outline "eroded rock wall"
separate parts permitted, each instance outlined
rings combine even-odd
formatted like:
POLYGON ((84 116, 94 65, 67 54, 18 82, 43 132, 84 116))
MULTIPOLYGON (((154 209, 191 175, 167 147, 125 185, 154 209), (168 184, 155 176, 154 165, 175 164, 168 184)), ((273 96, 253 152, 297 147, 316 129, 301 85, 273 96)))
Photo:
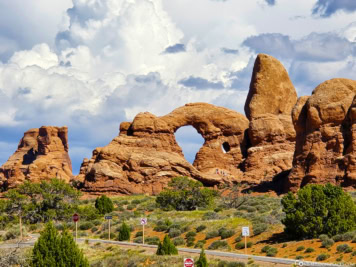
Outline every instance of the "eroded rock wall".
POLYGON ((68 182, 72 177, 72 170, 71 161, 68 154, 68 131, 67 127, 60 127, 42 126, 44 127, 31 129, 24 133, 24 136, 21 140, 15 153, 9 158, 7 162, 0 167, 0 188, 6 189, 8 188, 12 188, 22 183, 26 180, 33 182, 38 182, 42 180, 47 180, 53 178, 58 178, 63 179, 68 182))

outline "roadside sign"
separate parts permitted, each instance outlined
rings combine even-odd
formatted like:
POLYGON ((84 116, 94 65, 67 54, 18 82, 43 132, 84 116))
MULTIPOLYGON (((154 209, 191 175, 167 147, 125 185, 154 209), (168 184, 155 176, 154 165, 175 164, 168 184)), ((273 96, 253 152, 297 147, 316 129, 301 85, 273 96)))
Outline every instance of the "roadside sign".
POLYGON ((106 221, 107 220, 111 220, 112 218, 111 214, 110 216, 105 216, 106 221))
POLYGON ((249 231, 249 227, 248 226, 246 227, 242 227, 242 236, 246 236, 245 237, 250 235, 249 231))
POLYGON ((141 218, 141 225, 147 225, 147 218, 141 218))
POLYGON ((184 267, 194 267, 194 259, 192 258, 184 258, 184 267))
POLYGON ((79 216, 76 212, 72 217, 72 218, 74 222, 78 222, 79 220, 79 216))

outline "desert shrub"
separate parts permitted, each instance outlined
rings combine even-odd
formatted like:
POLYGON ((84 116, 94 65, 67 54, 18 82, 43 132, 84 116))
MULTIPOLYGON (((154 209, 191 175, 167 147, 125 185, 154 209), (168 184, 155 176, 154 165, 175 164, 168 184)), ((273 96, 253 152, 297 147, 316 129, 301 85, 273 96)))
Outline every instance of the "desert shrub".
POLYGON ((29 231, 32 231, 30 232, 35 231, 38 229, 38 224, 31 224, 29 227, 29 231))
POLYGON ((5 234, 4 239, 7 240, 15 239, 20 236, 20 230, 18 229, 12 229, 8 231, 5 234))
POLYGON ((263 223, 259 223, 261 224, 254 224, 253 227, 253 233, 255 236, 260 234, 266 231, 268 227, 267 224, 263 223))
POLYGON ((256 208, 251 206, 250 206, 248 207, 247 208, 247 212, 251 213, 256 211, 256 208))
POLYGON ((337 249, 338 252, 344 252, 348 253, 352 251, 352 248, 347 244, 340 244, 342 245, 338 245, 336 249, 337 249))
POLYGON ((335 242, 334 241, 333 239, 327 238, 328 239, 324 239, 322 242, 322 246, 326 248, 329 248, 333 246, 335 242))
POLYGON ((223 210, 223 207, 218 207, 214 209, 214 212, 218 212, 217 213, 223 210))
POLYGON ((356 231, 351 231, 353 232, 349 232, 342 234, 342 241, 351 241, 355 236, 356 238, 356 231))
POLYGON ((266 205, 260 205, 256 206, 257 211, 261 213, 264 213, 270 211, 270 207, 266 205))
POLYGON ((336 234, 338 235, 335 235, 331 238, 336 242, 338 242, 343 240, 342 235, 340 234, 336 234))
POLYGON ((212 242, 214 243, 209 244, 211 245, 207 248, 215 250, 216 249, 223 248, 227 248, 229 247, 227 242, 226 241, 218 240, 216 241, 212 242))
POLYGON ((84 222, 80 224, 79 227, 80 230, 87 230, 92 228, 93 226, 94 228, 94 224, 90 222, 84 222))
POLYGON ((180 237, 176 237, 178 238, 173 239, 173 242, 175 246, 180 246, 185 244, 185 242, 184 238, 180 237))
POLYGON ((237 250, 242 249, 246 246, 245 245, 244 242, 237 242, 235 245, 235 249, 239 249, 237 250))
POLYGON ((356 236, 352 239, 352 243, 356 243, 356 236))
POLYGON ((240 242, 242 240, 242 236, 238 236, 235 238, 235 242, 240 242))
POLYGON ((169 183, 170 188, 162 191, 156 198, 156 203, 160 208, 165 210, 169 209, 182 210, 194 210, 199 207, 206 207, 210 205, 213 201, 214 197, 217 193, 212 190, 203 186, 201 182, 191 179, 187 177, 174 177, 169 183))
POLYGON ((218 267, 246 267, 246 264, 242 262, 231 262, 225 261, 221 261, 218 263, 218 267))
POLYGON ((177 255, 178 253, 178 251, 173 243, 170 239, 168 235, 167 234, 164 238, 163 243, 159 242, 158 247, 156 253, 156 255, 177 255))
POLYGON ((100 214, 104 214, 112 212, 114 210, 114 206, 112 200, 106 196, 105 195, 101 195, 103 196, 97 198, 95 202, 95 207, 98 211, 100 214))
POLYGON ((126 209, 132 211, 130 210, 134 210, 136 207, 136 205, 130 204, 128 205, 127 205, 126 209))
POLYGON ((189 247, 193 247, 194 245, 194 239, 193 241, 189 240, 188 239, 186 245, 189 247))
POLYGON ((206 229, 206 225, 200 225, 196 228, 196 232, 200 232, 206 229))
POLYGON ((101 225, 102 222, 99 220, 95 220, 91 222, 96 226, 101 225))
POLYGON ((131 232, 130 228, 124 221, 119 229, 118 239, 119 241, 123 241, 130 240, 130 236, 131 232))
POLYGON ((181 230, 179 229, 181 229, 181 225, 177 223, 173 223, 169 226, 169 230, 173 228, 181 230))
POLYGON ((214 220, 219 218, 219 217, 218 213, 214 212, 206 212, 203 216, 203 220, 214 220))
POLYGON ((278 249, 274 247, 272 247, 268 249, 266 255, 266 256, 271 257, 275 257, 278 251, 278 249))
POLYGON ((193 237, 194 237, 198 234, 195 232, 191 231, 186 234, 186 238, 193 237))
POLYGON ((304 258, 305 257, 301 255, 297 255, 295 258, 296 260, 300 260, 304 258))
POLYGON ((164 232, 168 230, 168 226, 164 225, 163 223, 162 225, 158 225, 153 228, 154 231, 159 232, 164 232))
POLYGON ((141 201, 137 199, 135 199, 131 201, 131 204, 136 205, 137 205, 141 203, 141 201))
POLYGON ((305 247, 303 246, 298 246, 296 250, 297 251, 301 251, 305 249, 305 247))
POLYGON ((316 261, 323 261, 329 258, 330 256, 327 254, 323 253, 321 254, 316 257, 316 261))
POLYGON ((288 247, 287 246, 287 244, 285 243, 283 243, 282 248, 288 247))
POLYGON ((353 251, 351 255, 354 256, 356 256, 356 251, 353 251))
POLYGON ((170 229, 168 234, 170 238, 178 237, 181 233, 179 229, 173 228, 170 229))
POLYGON ((93 233, 99 230, 98 229, 95 225, 94 227, 91 228, 91 232, 93 233))
POLYGON ((266 253, 271 247, 268 245, 264 246, 261 250, 261 252, 266 253))
POLYGON ((204 244, 205 246, 206 240, 201 240, 197 241, 197 242, 194 247, 197 248, 203 248, 204 244))
POLYGON ((251 248, 253 244, 250 240, 249 242, 246 243, 247 248, 251 248))
POLYGON ((149 244, 150 245, 158 245, 160 241, 158 237, 156 236, 154 237, 149 237, 145 238, 145 243, 149 244))
POLYGON ((283 211, 286 213, 286 217, 282 221, 285 226, 285 233, 292 238, 314 238, 322 234, 326 234, 330 236, 347 232, 356 228, 356 206, 350 195, 344 192, 341 187, 330 185, 332 184, 322 185, 313 185, 312 184, 304 187, 297 192, 297 197, 290 192, 282 198, 283 211))
POLYGON ((219 234, 221 238, 221 239, 225 239, 230 237, 234 235, 235 233, 235 231, 231 229, 220 228, 219 230, 219 234))
POLYGON ((136 231, 135 237, 139 237, 143 236, 143 231, 138 231, 137 233, 136 231))
POLYGON ((311 253, 315 251, 316 250, 310 247, 308 247, 305 251, 305 253, 311 253))
POLYGON ((137 236, 139 237, 134 238, 133 242, 136 243, 140 244, 143 243, 143 237, 141 236, 137 236))
POLYGON ((205 239, 209 239, 214 238, 219 236, 219 232, 217 230, 213 230, 208 232, 207 231, 205 239))
POLYGON ((329 239, 328 235, 324 234, 323 234, 319 235, 320 242, 321 241, 325 241, 323 240, 329 239))

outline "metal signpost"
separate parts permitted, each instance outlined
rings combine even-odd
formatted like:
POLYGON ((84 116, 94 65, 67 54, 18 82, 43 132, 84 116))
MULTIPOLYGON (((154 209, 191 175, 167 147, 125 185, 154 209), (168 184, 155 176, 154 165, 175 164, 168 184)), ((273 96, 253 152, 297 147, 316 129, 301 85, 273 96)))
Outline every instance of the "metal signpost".
POLYGON ((194 259, 192 258, 184 258, 184 267, 194 267, 194 259))
POLYGON ((79 214, 75 213, 72 217, 72 218, 75 223, 75 240, 77 243, 77 223, 79 220, 79 214))
POLYGON ((110 216, 105 216, 105 219, 108 220, 108 232, 109 230, 108 237, 110 241, 111 232, 110 223, 112 218, 111 214, 110 216))
POLYGON ((242 236, 246 237, 245 238, 245 254, 247 254, 247 236, 251 235, 250 234, 249 232, 249 228, 248 226, 246 227, 242 227, 242 236))
POLYGON ((143 236, 143 241, 142 241, 144 245, 144 228, 146 224, 147 226, 147 218, 141 218, 140 222, 143 227, 143 232, 142 230, 143 233, 142 238, 143 236))

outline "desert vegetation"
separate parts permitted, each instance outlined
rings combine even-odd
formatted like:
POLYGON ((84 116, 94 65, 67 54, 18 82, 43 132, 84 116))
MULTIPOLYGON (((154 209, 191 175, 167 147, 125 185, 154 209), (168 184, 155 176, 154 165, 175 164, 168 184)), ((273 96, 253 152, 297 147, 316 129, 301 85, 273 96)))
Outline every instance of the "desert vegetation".
MULTIPOLYGON (((87 258, 91 266, 118 266, 134 261, 136 265, 141 262, 166 262, 173 266, 181 264, 182 257, 176 254, 176 248, 183 247, 244 253, 245 243, 241 233, 242 226, 250 226, 250 235, 247 239, 247 253, 251 254, 313 261, 353 263, 356 258, 356 230, 349 216, 354 216, 356 193, 344 193, 340 188, 329 185, 323 186, 307 186, 296 195, 290 194, 280 197, 264 194, 244 193, 242 186, 237 186, 231 189, 215 190, 201 187, 199 183, 192 184, 188 178, 180 177, 172 180, 171 186, 157 196, 138 195, 109 197, 105 196, 95 197, 82 197, 79 192, 57 179, 39 184, 24 185, 15 190, 9 190, 0 202, 0 234, 1 242, 14 242, 20 238, 20 217, 23 225, 23 237, 48 231, 48 223, 52 226, 51 231, 57 231, 56 236, 69 239, 74 234, 75 226, 71 219, 74 212, 80 215, 78 226, 78 238, 108 239, 108 222, 103 216, 112 215, 111 228, 111 239, 142 243, 144 238, 146 244, 158 245, 158 249, 150 254, 139 249, 130 251, 131 259, 119 248, 85 243, 81 246, 83 258, 87 258), (201 194, 200 190, 204 190, 199 201, 190 201, 192 194, 201 194), (143 234, 140 221, 143 217, 149 219, 143 234), (338 214, 339 221, 332 218, 331 214, 338 214), (330 226, 326 228, 320 227, 320 222, 330 226), (332 221, 336 229, 332 228, 328 220, 332 221), (188 191, 189 186, 194 186, 194 190, 188 191), (96 249, 104 253, 92 253, 96 249), (162 203, 171 203, 165 208, 162 203), (294 216, 302 213, 307 215, 294 216)), ((210 266, 251 266, 256 263, 235 263, 241 265, 232 265, 228 262, 207 259, 210 266)), ((22 254, 18 258, 24 261, 32 256, 32 251, 22 254)), ((18 255, 19 251, 9 253, 9 261, 12 255, 18 255)), ((201 262, 205 264, 203 252, 201 262)), ((200 260, 197 254, 196 261, 200 260)))

